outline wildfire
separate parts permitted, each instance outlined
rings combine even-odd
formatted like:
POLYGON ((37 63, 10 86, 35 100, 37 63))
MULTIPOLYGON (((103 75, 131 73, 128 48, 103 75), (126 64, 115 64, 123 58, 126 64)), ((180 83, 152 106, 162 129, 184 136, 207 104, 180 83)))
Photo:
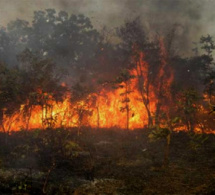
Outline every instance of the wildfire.
MULTIPOLYGON (((22 105, 19 111, 18 111, 11 116, 4 115, 3 122, 3 127, 4 131, 26 129, 30 129, 52 127, 78 127, 82 125, 90 126, 95 128, 99 127, 104 128, 117 127, 122 128, 126 128, 126 115, 125 111, 122 111, 123 103, 123 97, 120 95, 124 93, 124 89, 121 88, 111 91, 104 89, 97 94, 90 94, 88 97, 88 101, 80 101, 73 105, 70 101, 70 95, 67 95, 63 101, 64 102, 56 102, 50 98, 46 105, 38 105, 32 106, 31 110, 28 116, 26 115, 24 107, 27 105, 22 105), (93 97, 96 98, 96 104, 93 103, 93 97)), ((142 128, 147 124, 147 115, 146 110, 141 100, 140 94, 136 88, 136 78, 133 78, 130 84, 130 91, 132 91, 129 95, 129 129, 142 128)), ((151 103, 151 107, 155 106, 155 103, 151 103)), ((135 71, 131 71, 132 74, 135 74, 135 71)))
MULTIPOLYGON (((43 100, 41 104, 37 105, 30 105, 29 101, 16 112, 9 116, 4 114, 1 127, 3 131, 26 129, 33 129, 38 128, 43 129, 49 127, 73 127, 90 126, 94 128, 106 128, 117 127, 125 129, 131 129, 142 128, 147 126, 151 117, 156 117, 156 114, 162 109, 168 113, 168 103, 171 104, 171 96, 169 92, 171 84, 173 80, 173 72, 167 62, 167 54, 162 41, 160 41, 160 55, 161 59, 159 65, 157 77, 153 80, 154 86, 152 83, 152 76, 153 72, 150 72, 150 65, 145 60, 145 54, 142 52, 138 52, 138 55, 134 57, 134 63, 136 66, 131 70, 129 70, 129 75, 133 75, 130 79, 123 81, 118 88, 112 90, 104 88, 97 93, 89 94, 85 100, 82 100, 75 103, 71 103, 71 94, 66 94, 64 100, 61 102, 56 102, 53 98, 51 94, 42 93, 41 91, 38 91, 40 100, 43 100)), ((65 86, 64 82, 61 86, 65 86)))
MULTIPOLYGON (((4 131, 25 129, 30 129, 52 127, 79 127, 83 125, 88 126, 106 128, 115 127, 131 129, 142 128, 147 125, 149 118, 149 113, 155 113, 156 109, 157 99, 156 90, 150 82, 151 73, 149 69, 149 64, 145 61, 145 57, 144 53, 138 51, 139 55, 134 57, 136 65, 132 70, 129 70, 129 74, 133 76, 133 77, 126 81, 124 81, 119 85, 124 86, 113 90, 102 89, 100 92, 88 95, 87 99, 78 102, 75 104, 70 102, 70 95, 66 95, 63 102, 57 102, 53 100, 52 95, 39 92, 40 96, 43 96, 43 103, 39 105, 33 105, 29 106, 27 101, 26 105, 22 105, 19 111, 18 111, 11 116, 4 115, 3 120, 2 128, 4 131)), ((166 55, 165 50, 163 45, 161 45, 161 62, 158 77, 162 79, 162 83, 158 81, 158 84, 160 91, 166 81, 164 78, 166 73, 165 72, 167 66, 165 57, 166 55)), ((165 88, 169 88, 170 84, 165 84, 165 88)), ((167 82, 171 83, 172 79, 167 82)), ((65 86, 64 82, 61 86, 65 86)))

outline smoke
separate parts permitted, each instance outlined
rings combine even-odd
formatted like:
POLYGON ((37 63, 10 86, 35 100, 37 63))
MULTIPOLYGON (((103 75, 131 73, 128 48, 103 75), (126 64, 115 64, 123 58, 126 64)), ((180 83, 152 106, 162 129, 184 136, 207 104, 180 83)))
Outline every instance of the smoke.
POLYGON ((36 10, 43 10, 49 8, 55 8, 57 11, 64 10, 70 13, 77 14, 84 14, 90 18, 95 28, 100 29, 105 25, 109 28, 114 28, 119 26, 128 20, 130 20, 139 16, 145 28, 145 31, 157 34, 164 34, 171 30, 174 24, 181 26, 177 28, 176 33, 180 41, 176 44, 182 50, 186 52, 186 49, 190 49, 193 41, 198 41, 200 36, 206 34, 215 34, 215 29, 212 25, 215 17, 213 10, 215 3, 213 0, 131 0, 57 0, 46 1, 42 0, 9 0, 11 1, 4 0, 0 0, 0 25, 5 26, 10 21, 18 18, 31 21, 33 17, 33 12, 36 10))

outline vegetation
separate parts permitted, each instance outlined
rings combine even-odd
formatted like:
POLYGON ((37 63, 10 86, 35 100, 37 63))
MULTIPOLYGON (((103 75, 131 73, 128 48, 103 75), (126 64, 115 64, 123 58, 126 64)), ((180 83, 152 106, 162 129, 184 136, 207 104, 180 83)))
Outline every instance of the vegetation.
MULTIPOLYGON (((80 194, 99 194, 106 193, 112 194, 116 193, 121 194, 151 194, 155 193, 164 194, 180 193, 187 194, 214 194, 214 163, 215 135, 192 135, 185 132, 177 133, 171 133, 170 153, 168 166, 163 167, 163 158, 164 154, 161 148, 165 148, 165 139, 160 139, 154 142, 149 141, 148 136, 150 132, 145 129, 141 130, 130 131, 115 129, 101 129, 99 132, 94 129, 82 129, 81 137, 77 135, 78 128, 76 129, 53 129, 13 132, 8 138, 8 143, 1 142, 1 164, 0 179, 1 181, 0 192, 6 194, 16 193, 35 194, 71 194, 75 193, 80 194)), ((4 139, 3 134, 0 134, 0 140, 4 139)), ((163 137, 167 137, 165 133, 162 133, 163 137)), ((161 134, 157 137, 162 137, 161 134)))

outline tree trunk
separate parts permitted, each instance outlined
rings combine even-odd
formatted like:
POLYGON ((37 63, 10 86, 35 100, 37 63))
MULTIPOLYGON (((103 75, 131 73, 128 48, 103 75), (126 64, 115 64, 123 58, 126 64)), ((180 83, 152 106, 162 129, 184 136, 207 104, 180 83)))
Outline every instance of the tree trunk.
POLYGON ((128 84, 129 83, 125 82, 126 88, 125 96, 126 108, 126 121, 127 119, 126 126, 127 130, 129 130, 129 110, 128 97, 128 84))
POLYGON ((169 133, 166 138, 166 143, 164 153, 164 157, 163 166, 166 167, 168 166, 169 162, 169 156, 170 144, 171 136, 169 133))
POLYGON ((146 111, 147 111, 148 119, 148 128, 151 128, 153 125, 153 121, 150 110, 149 110, 148 106, 145 105, 146 111))
POLYGON ((27 117, 26 126, 26 130, 30 129, 29 128, 29 123, 31 118, 32 110, 32 106, 30 106, 29 110, 27 112, 27 117))
POLYGON ((97 129, 101 128, 100 127, 100 117, 99 108, 99 104, 97 107, 97 129))
POLYGON ((159 126, 160 122, 159 118, 160 112, 161 104, 158 102, 156 106, 155 120, 155 125, 158 126, 159 126))
POLYGON ((140 93, 142 101, 144 105, 147 112, 148 122, 147 127, 148 125, 148 129, 149 128, 153 126, 153 121, 150 110, 149 97, 149 74, 147 74, 148 79, 144 78, 144 77, 141 65, 141 63, 142 62, 138 61, 136 63, 136 68, 138 83, 138 89, 140 93))

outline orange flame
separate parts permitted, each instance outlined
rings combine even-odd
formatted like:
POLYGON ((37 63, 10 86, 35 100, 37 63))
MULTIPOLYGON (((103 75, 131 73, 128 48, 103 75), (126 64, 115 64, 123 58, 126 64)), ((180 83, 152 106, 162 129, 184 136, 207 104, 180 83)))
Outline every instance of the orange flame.
MULTIPOLYGON (((129 92, 127 95, 129 100, 127 104, 129 105, 128 114, 123 108, 125 103, 123 100, 124 98, 122 94, 125 94, 125 88, 120 88, 112 90, 103 89, 98 93, 90 94, 87 99, 74 104, 70 100, 70 95, 67 94, 62 102, 57 102, 53 100, 52 95, 44 94, 46 97, 46 101, 40 105, 29 105, 28 102, 24 105, 15 113, 11 116, 4 115, 2 126, 1 128, 5 131, 25 129, 30 129, 52 127, 79 127, 83 125, 94 127, 107 128, 113 127, 126 128, 126 121, 129 120, 129 129, 142 128, 146 126, 148 122, 148 117, 146 107, 143 102, 143 98, 138 89, 138 85, 140 85, 140 81, 138 79, 141 71, 144 81, 142 84, 143 91, 147 88, 150 100, 147 104, 151 113, 154 114, 156 109, 158 95, 157 94, 157 90, 162 87, 168 91, 173 80, 173 74, 166 62, 167 54, 164 48, 163 42, 161 40, 160 46, 161 50, 160 55, 162 59, 160 65, 159 73, 157 77, 158 81, 155 87, 150 83, 146 86, 148 79, 147 75, 152 74, 148 71, 150 66, 144 59, 145 55, 143 52, 139 52, 139 56, 136 60, 137 66, 128 72, 135 77, 129 80, 129 92), (25 107, 27 107, 27 113, 25 108, 25 107)), ((64 82, 61 86, 65 86, 64 82)), ((170 94, 166 94, 167 97, 170 94)))

